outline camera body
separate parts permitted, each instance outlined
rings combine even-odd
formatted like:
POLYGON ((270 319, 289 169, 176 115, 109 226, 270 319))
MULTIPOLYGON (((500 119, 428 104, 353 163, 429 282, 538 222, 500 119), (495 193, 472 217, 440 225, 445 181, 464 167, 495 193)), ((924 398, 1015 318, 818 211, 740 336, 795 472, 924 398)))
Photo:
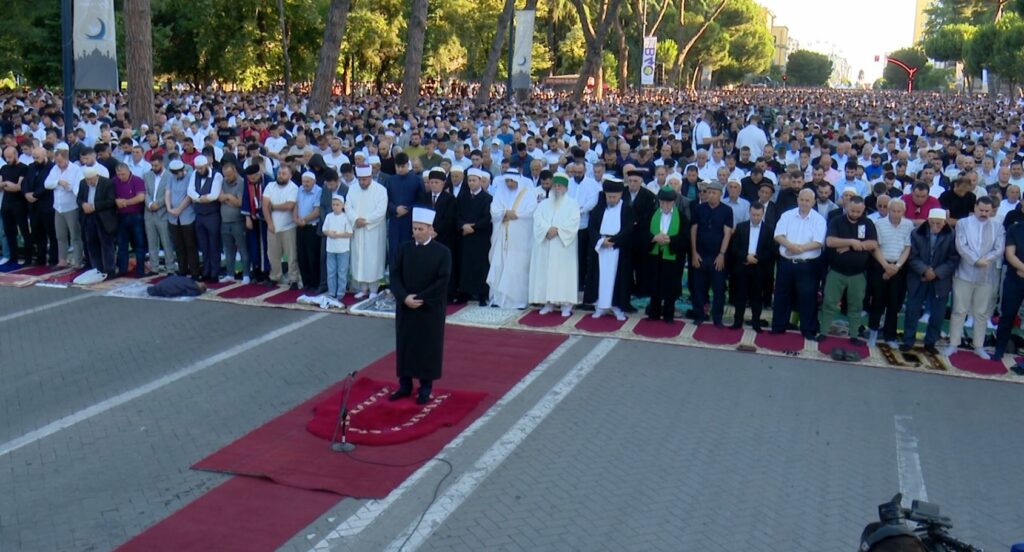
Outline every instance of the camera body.
POLYGON ((953 527, 949 518, 941 515, 939 505, 919 500, 912 501, 911 509, 903 508, 901 504, 902 494, 897 493, 889 502, 878 505, 878 515, 879 521, 868 525, 862 534, 860 548, 861 552, 868 552, 876 545, 890 538, 903 537, 915 540, 928 552, 981 552, 981 549, 974 547, 959 540, 949 534, 947 530, 953 527), (916 527, 912 528, 907 525, 907 521, 915 523, 916 527))

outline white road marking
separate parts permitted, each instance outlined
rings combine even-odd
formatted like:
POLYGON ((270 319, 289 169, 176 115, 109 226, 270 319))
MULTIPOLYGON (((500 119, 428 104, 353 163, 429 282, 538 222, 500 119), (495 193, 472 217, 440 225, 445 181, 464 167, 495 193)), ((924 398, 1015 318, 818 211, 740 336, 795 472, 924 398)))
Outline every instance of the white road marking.
POLYGON ((272 340, 300 329, 327 316, 327 313, 317 313, 240 344, 227 350, 201 360, 191 365, 79 411, 55 421, 29 433, 0 445, 0 457, 117 407, 177 381, 201 371, 272 340))
POLYGON ((903 495, 903 504, 908 507, 913 499, 925 501, 929 500, 923 477, 918 449, 918 441, 912 433, 912 417, 908 416, 896 415, 894 420, 896 439, 897 465, 900 491, 903 495))
POLYGON ((500 466, 503 462, 558 405, 594 368, 612 349, 618 343, 617 339, 605 338, 589 353, 529 411, 482 455, 471 468, 462 474, 433 504, 426 512, 414 534, 415 520, 385 549, 389 552, 407 551, 413 552, 426 542, 433 533, 479 486, 484 480, 500 466))
MULTIPOLYGON (((357 535, 376 521, 392 505, 434 468, 435 462, 427 462, 418 469, 398 487, 382 499, 370 500, 354 514, 343 521, 331 531, 310 550, 315 551, 329 550, 333 541, 357 535)), ((455 438, 439 452, 436 458, 447 458, 471 436, 483 427, 507 405, 567 352, 573 346, 581 340, 581 336, 571 336, 561 344, 481 416, 455 438)))
POLYGON ((98 295, 94 292, 81 294, 65 299, 41 305, 6 315, 0 317, 0 323, 6 322, 15 319, 47 310, 65 305, 98 295))

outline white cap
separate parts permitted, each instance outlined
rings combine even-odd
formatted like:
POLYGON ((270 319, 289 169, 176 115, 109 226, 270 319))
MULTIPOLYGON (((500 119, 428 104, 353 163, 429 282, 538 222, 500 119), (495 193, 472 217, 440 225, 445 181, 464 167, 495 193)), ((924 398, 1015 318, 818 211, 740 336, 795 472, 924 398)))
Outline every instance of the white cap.
POLYGON ((380 165, 381 163, 381 158, 376 155, 372 155, 374 156, 369 156, 368 160, 367 160, 369 164, 374 165, 380 165))
POLYGON ((946 220, 947 216, 946 210, 939 208, 934 208, 929 210, 928 219, 946 220))
POLYGON ((450 173, 464 173, 465 169, 460 165, 453 165, 450 170, 450 173))
POLYGON ((315 181, 316 179, 316 174, 311 171, 306 171, 302 174, 301 179, 309 178, 315 181))
POLYGON ((414 207, 412 215, 413 217, 413 223, 421 223, 433 226, 432 225, 435 217, 435 211, 428 208, 420 207, 414 207))
POLYGON ((344 198, 341 194, 333 193, 331 197, 333 202, 334 200, 338 200, 344 202, 344 198))
POLYGON ((86 178, 97 177, 98 173, 95 167, 85 167, 83 170, 83 176, 86 178))
POLYGON ((203 155, 196 156, 193 161, 193 165, 196 167, 207 166, 209 163, 208 159, 203 155))
POLYGON ((842 195, 846 195, 848 193, 855 195, 857 195, 857 191, 856 188, 852 187, 847 187, 843 189, 842 195))
POLYGON ((67 143, 63 142, 59 142, 54 146, 54 150, 57 151, 69 151, 69 147, 67 143))
POLYGON ((366 157, 366 155, 362 152, 355 152, 354 154, 354 158, 359 158, 361 157, 365 159, 366 157))
POLYGON ((176 158, 168 164, 168 168, 172 171, 178 171, 184 169, 184 164, 181 160, 176 158))
POLYGON ((487 174, 485 170, 474 168, 470 168, 467 172, 467 176, 474 176, 482 178, 486 178, 487 174))
POLYGON ((368 166, 364 165, 359 166, 355 167, 355 174, 357 178, 368 177, 372 176, 372 168, 368 166))

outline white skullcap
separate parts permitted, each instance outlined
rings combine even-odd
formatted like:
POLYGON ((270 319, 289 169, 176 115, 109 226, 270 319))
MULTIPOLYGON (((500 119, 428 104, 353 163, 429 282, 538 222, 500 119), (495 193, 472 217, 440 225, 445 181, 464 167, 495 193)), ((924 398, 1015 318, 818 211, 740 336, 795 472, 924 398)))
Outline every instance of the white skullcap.
POLYGON ((178 171, 184 169, 184 165, 182 161, 176 158, 169 163, 168 168, 172 171, 178 171))
POLYGON ((310 171, 306 171, 302 174, 301 179, 309 178, 315 181, 316 180, 316 176, 314 172, 310 171))
POLYGON ((195 157, 193 163, 195 167, 205 166, 209 164, 208 158, 203 155, 198 155, 200 156, 195 157))
POLYGON ((360 152, 355 152, 354 154, 354 158, 358 158, 363 157, 361 158, 366 158, 366 156, 364 153, 360 152))
POLYGON ((372 176, 372 171, 371 167, 364 165, 359 166, 355 167, 355 174, 357 178, 368 177, 372 176))
POLYGON ((857 192, 856 188, 852 187, 847 187, 843 189, 842 195, 846 195, 847 193, 851 193, 857 196, 857 192))
POLYGON ((428 208, 420 207, 414 207, 412 215, 413 217, 413 223, 421 223, 433 226, 432 225, 435 217, 435 211, 428 208))
POLYGON ((380 165, 381 163, 381 158, 376 155, 372 155, 374 156, 369 156, 368 161, 369 164, 374 165, 380 165))
POLYGON ((339 194, 335 193, 331 195, 332 201, 336 200, 340 200, 340 201, 344 202, 344 197, 339 194))
POLYGON ((85 167, 83 170, 83 176, 86 178, 94 177, 98 175, 96 168, 92 167, 85 167))
POLYGON ((928 219, 945 220, 947 217, 946 210, 939 208, 934 208, 929 211, 928 219))
POLYGON ((486 171, 480 169, 474 168, 470 168, 467 172, 467 176, 475 176, 481 178, 485 178, 487 175, 486 171))
POLYGON ((464 173, 465 169, 460 165, 453 165, 450 170, 451 173, 464 173))
POLYGON ((55 145, 54 150, 57 151, 69 151, 69 145, 64 142, 60 142, 55 145))

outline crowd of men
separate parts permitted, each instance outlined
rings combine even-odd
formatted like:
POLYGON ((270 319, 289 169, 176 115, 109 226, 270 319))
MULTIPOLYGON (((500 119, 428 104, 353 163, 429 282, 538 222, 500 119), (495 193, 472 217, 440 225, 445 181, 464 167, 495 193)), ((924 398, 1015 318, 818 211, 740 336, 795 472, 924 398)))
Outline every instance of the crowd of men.
POLYGON ((412 240, 412 208, 426 205, 435 211, 434 238, 453 252, 448 300, 519 309, 538 304, 540 314, 569 317, 575 308, 623 320, 641 304, 650 319, 674 322, 679 298, 689 295, 691 320, 725 326, 725 305, 734 305, 733 327, 781 333, 794 326, 809 340, 840 333, 856 344, 884 341, 905 351, 916 345, 918 323, 928 322, 922 345, 929 352, 950 354, 964 344, 986 359, 1003 357, 1024 298, 1024 260, 1015 250, 1024 234, 1021 104, 1010 98, 805 90, 744 90, 689 97, 632 95, 576 105, 553 93, 522 104, 497 100, 480 108, 459 97, 425 96, 416 109, 405 110, 390 96, 335 99, 326 113, 310 112, 301 98, 289 103, 277 94, 190 93, 158 96, 155 122, 135 126, 121 96, 89 96, 77 104, 73 132, 65 136, 58 98, 43 90, 0 96, 3 160, 0 175, 3 257, 21 263, 93 268, 108 277, 171 271, 203 281, 264 282, 338 297, 349 289, 359 298, 377 296, 401 244, 412 240), (999 303, 993 353, 984 348, 999 303), (949 346, 937 349, 948 310, 949 346), (761 317, 771 307, 771 324, 761 317))

